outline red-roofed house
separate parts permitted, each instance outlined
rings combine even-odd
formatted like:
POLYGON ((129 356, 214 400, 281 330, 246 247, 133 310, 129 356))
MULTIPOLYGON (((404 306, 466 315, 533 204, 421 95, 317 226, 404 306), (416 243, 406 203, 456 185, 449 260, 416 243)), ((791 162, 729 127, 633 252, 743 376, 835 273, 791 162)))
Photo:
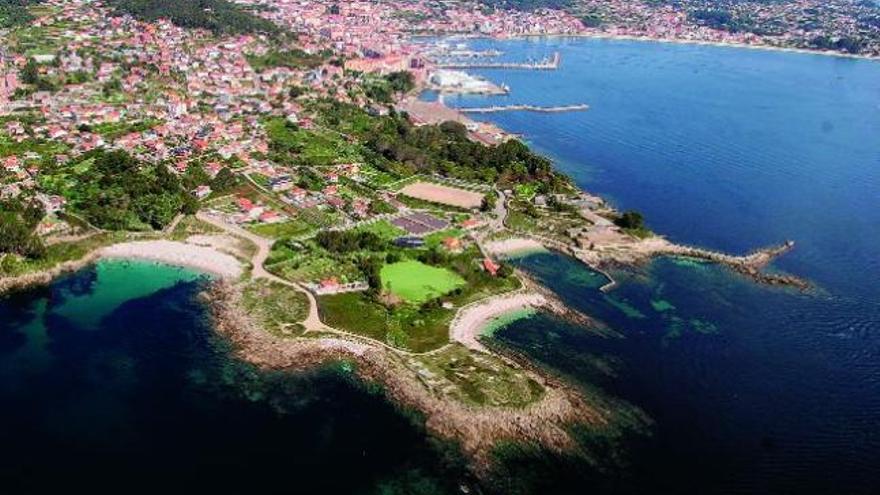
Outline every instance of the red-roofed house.
POLYGON ((485 270, 493 276, 495 276, 500 268, 500 266, 493 261, 489 257, 483 259, 483 266, 485 270))

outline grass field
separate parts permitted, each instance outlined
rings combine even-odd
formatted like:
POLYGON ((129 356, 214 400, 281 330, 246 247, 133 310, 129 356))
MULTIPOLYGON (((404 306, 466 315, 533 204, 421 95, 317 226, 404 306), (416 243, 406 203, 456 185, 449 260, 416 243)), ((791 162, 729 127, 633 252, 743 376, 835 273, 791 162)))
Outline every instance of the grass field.
POLYGON ((288 237, 298 237, 312 234, 315 230, 313 226, 297 218, 283 222, 271 224, 260 224, 247 227, 249 230, 261 236, 276 239, 288 237))
POLYGON ((293 336, 301 334, 304 329, 300 323, 308 314, 309 303, 307 297, 297 290, 279 283, 262 280, 253 280, 247 284, 243 292, 244 304, 250 314, 258 319, 264 328, 274 334, 281 336, 293 336))
POLYGON ((392 224, 386 220, 382 220, 372 223, 360 226, 355 230, 374 233, 381 238, 389 241, 401 236, 406 235, 406 231, 392 224))
POLYGON ((430 266, 414 260, 408 260, 384 266, 380 274, 383 286, 391 292, 409 302, 420 303, 449 292, 465 284, 464 279, 449 270, 430 266))
POLYGON ((439 308, 435 308, 428 311, 421 311, 416 307, 409 305, 400 306, 392 310, 371 300, 362 293, 344 293, 335 295, 322 296, 318 298, 322 320, 330 326, 375 339, 395 347, 416 352, 424 352, 436 349, 448 343, 448 329, 455 311, 439 308))
POLYGON ((425 245, 429 248, 435 248, 440 246, 447 237, 459 238, 464 237, 465 231, 459 228, 451 228, 435 232, 424 237, 425 245))

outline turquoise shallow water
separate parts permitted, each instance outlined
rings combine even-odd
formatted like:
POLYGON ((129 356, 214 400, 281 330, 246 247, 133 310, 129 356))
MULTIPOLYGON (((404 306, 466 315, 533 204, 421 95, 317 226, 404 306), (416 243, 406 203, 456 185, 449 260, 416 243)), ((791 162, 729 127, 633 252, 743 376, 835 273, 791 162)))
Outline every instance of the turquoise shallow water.
POLYGON ((226 341, 216 336, 196 296, 209 278, 190 270, 144 262, 104 261, 44 287, 0 297, 0 493, 56 493, 63 491, 98 493, 249 493, 254 492, 341 493, 453 493, 460 483, 469 484, 455 449, 428 439, 424 431, 375 392, 352 379, 350 368, 332 365, 310 374, 263 373, 231 357, 226 341))
POLYGON ((501 49, 506 59, 540 58, 559 50, 563 66, 556 72, 480 70, 481 76, 510 85, 512 94, 504 97, 446 97, 453 107, 520 103, 543 105, 591 104, 588 112, 559 114, 501 113, 476 116, 523 135, 534 147, 550 156, 585 189, 604 195, 621 208, 642 210, 652 228, 676 241, 738 252, 790 238, 798 247, 771 267, 808 278, 820 288, 815 294, 804 295, 758 286, 710 265, 659 260, 643 272, 626 275, 627 282, 607 296, 598 292, 577 264, 552 255, 538 255, 519 261, 573 304, 600 318, 625 337, 618 340, 598 339, 547 319, 516 322, 495 337, 586 383, 597 381, 609 392, 643 408, 656 421, 653 439, 633 451, 633 464, 627 471, 638 491, 693 493, 875 493, 880 491, 880 278, 880 69, 880 63, 820 56, 701 46, 601 40, 537 39, 498 42, 479 39, 473 47, 501 49))

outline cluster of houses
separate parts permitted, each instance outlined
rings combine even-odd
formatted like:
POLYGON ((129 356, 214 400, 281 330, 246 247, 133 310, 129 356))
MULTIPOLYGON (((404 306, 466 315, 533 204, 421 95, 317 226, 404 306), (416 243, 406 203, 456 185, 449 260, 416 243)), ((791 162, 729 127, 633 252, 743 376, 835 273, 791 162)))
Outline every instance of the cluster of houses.
POLYGON ((235 202, 238 209, 238 213, 229 216, 232 221, 239 224, 256 222, 266 224, 280 223, 289 219, 286 215, 261 204, 257 204, 250 199, 243 197, 238 197, 235 202))

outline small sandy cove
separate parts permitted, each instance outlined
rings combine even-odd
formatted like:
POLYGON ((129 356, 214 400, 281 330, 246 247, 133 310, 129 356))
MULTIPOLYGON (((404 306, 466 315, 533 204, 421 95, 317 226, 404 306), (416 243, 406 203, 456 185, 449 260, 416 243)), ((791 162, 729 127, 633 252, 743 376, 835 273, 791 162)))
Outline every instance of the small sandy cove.
POLYGON ((164 240, 153 240, 151 241, 140 241, 117 244, 101 249, 99 255, 104 258, 128 258, 141 259, 176 265, 189 267, 214 274, 222 277, 235 278, 239 277, 243 272, 241 265, 235 257, 222 253, 210 247, 199 246, 194 244, 164 240))
POLYGON ((494 297, 463 307, 456 316, 450 326, 450 336, 451 340, 458 342, 470 349, 485 352, 489 351, 476 339, 487 325, 493 320, 508 313, 518 310, 545 306, 548 302, 544 295, 534 292, 518 292, 494 297))
POLYGON ((525 254, 535 252, 547 251, 546 247, 541 243, 532 239, 515 237, 506 239, 488 242, 485 245, 486 250, 493 254, 513 256, 520 254, 525 254))

